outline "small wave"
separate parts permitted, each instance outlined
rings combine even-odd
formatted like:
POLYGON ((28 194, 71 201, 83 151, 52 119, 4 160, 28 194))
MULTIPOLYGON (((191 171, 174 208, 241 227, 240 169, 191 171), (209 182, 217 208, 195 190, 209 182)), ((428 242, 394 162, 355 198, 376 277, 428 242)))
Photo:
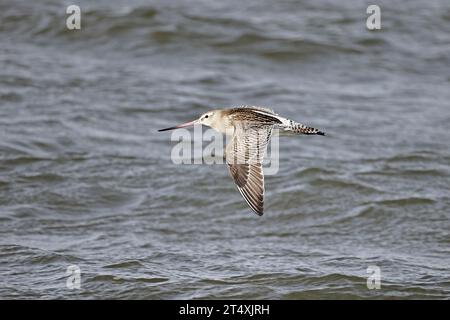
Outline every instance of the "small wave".
POLYGON ((102 275, 96 275, 91 278, 87 279, 86 282, 102 282, 100 283, 109 282, 122 283, 127 282, 136 283, 140 282, 145 283, 160 283, 169 281, 169 278, 153 277, 126 277, 118 275, 115 275, 106 274, 102 275))
POLYGON ((23 96, 14 92, 7 92, 9 93, 4 93, 0 94, 0 102, 6 103, 11 102, 15 102, 15 103, 23 101, 23 96))
POLYGON ((136 260, 129 260, 131 261, 127 261, 110 264, 103 266, 103 268, 121 269, 124 268, 141 267, 145 267, 142 263, 136 260))
POLYGON ((371 162, 378 162, 383 161, 388 163, 405 162, 424 161, 428 160, 432 160, 438 157, 442 157, 442 154, 436 152, 425 150, 418 150, 414 152, 398 154, 388 157, 383 157, 377 158, 367 159, 364 161, 371 162))
POLYGON ((61 182, 65 181, 65 177, 62 176, 57 174, 47 173, 43 173, 41 174, 25 175, 21 176, 18 178, 18 182, 22 181, 25 182, 40 183, 38 182, 47 183, 54 183, 61 182))
POLYGON ((366 38, 356 41, 356 43, 362 46, 367 47, 381 47, 387 44, 386 40, 381 38, 366 38))
POLYGON ((310 55, 337 53, 352 53, 357 54, 362 52, 355 48, 332 45, 308 40, 298 39, 281 38, 265 36, 251 33, 245 33, 228 40, 222 40, 212 43, 212 46, 221 49, 231 49, 235 52, 245 48, 245 53, 253 52, 254 54, 258 54, 264 57, 276 60, 295 59, 310 55))
MULTIPOLYGON (((91 38, 98 35, 109 36, 114 36, 118 33, 124 32, 142 26, 148 26, 157 16, 159 12, 153 7, 144 6, 146 7, 138 7, 128 11, 124 11, 118 7, 95 9, 83 8, 83 16, 82 23, 84 28, 88 28, 91 32, 82 36, 84 37, 91 38)), ((5 12, 2 17, 3 25, 3 29, 13 32, 24 31, 35 37, 59 36, 72 38, 73 32, 68 31, 60 22, 61 21, 60 8, 56 6, 36 9, 32 4, 22 6, 21 10, 13 10, 5 12), (28 13, 34 10, 33 14, 28 13), (60 28, 54 26, 61 26, 60 28)))
MULTIPOLYGON (((18 139, 15 141, 11 140, 2 142, 0 145, 0 149, 7 154, 14 155, 18 158, 20 158, 25 161, 39 158, 50 159, 51 157, 51 152, 57 148, 56 144, 49 141, 45 141, 43 138, 39 139, 34 139, 30 138, 27 140, 19 141, 18 139), (19 157, 16 156, 20 155, 19 157)), ((6 160, 12 160, 11 159, 4 159, 6 160)))
POLYGON ((274 281, 277 279, 292 278, 292 274, 278 273, 262 273, 254 274, 246 276, 238 276, 219 279, 202 279, 201 282, 203 283, 215 285, 226 285, 239 284, 256 283, 260 284, 274 281))
POLYGON ((299 178, 303 177, 316 176, 323 174, 336 174, 336 171, 325 169, 318 167, 311 167, 299 171, 295 173, 295 177, 299 177, 299 178))
POLYGON ((348 188, 352 189, 356 189, 360 192, 377 193, 383 192, 382 191, 374 187, 364 184, 352 181, 346 181, 334 179, 328 179, 320 178, 311 182, 312 185, 321 188, 325 187, 327 188, 348 189, 348 188))
POLYGON ((407 197, 409 198, 388 199, 375 202, 377 205, 394 206, 401 206, 420 205, 427 205, 434 204, 436 201, 432 199, 420 197, 407 197))
POLYGON ((440 177, 448 175, 448 173, 442 170, 434 169, 400 169, 396 170, 390 169, 388 170, 378 170, 368 171, 356 173, 356 175, 368 175, 391 176, 389 177, 398 176, 404 176, 408 177, 423 176, 440 177))
POLYGON ((26 155, 24 156, 19 156, 8 158, 1 159, 2 163, 2 165, 11 166, 24 165, 28 165, 36 162, 47 161, 51 161, 55 159, 48 157, 27 156, 26 155))
POLYGON ((343 223, 353 219, 358 218, 379 217, 380 213, 380 210, 377 210, 375 206, 371 204, 370 205, 366 205, 358 206, 352 209, 342 216, 340 216, 329 222, 334 225, 338 223, 343 223))
POLYGON ((243 29, 257 31, 259 30, 247 20, 244 20, 236 18, 229 17, 211 16, 199 16, 187 14, 183 14, 184 17, 190 19, 191 21, 205 23, 216 26, 228 27, 232 27, 235 29, 243 29))
POLYGON ((329 285, 332 283, 346 282, 347 284, 352 283, 356 284, 360 283, 365 285, 367 279, 364 277, 359 276, 342 274, 338 273, 331 273, 326 275, 318 276, 310 276, 303 281, 307 284, 315 285, 319 286, 324 284, 329 285))
POLYGON ((15 257, 19 257, 9 261, 12 261, 16 259, 21 259, 16 261, 22 264, 24 263, 32 265, 44 265, 57 262, 78 262, 83 260, 74 256, 41 249, 17 244, 9 244, 0 246, 1 252, 2 257, 8 256, 15 257))

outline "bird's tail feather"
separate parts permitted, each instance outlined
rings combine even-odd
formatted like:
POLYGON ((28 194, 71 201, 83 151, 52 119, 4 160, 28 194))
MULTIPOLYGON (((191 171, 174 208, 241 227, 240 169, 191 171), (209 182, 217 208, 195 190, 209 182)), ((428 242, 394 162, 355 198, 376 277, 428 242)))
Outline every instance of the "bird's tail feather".
POLYGON ((289 120, 289 121, 286 125, 281 128, 284 134, 297 134, 318 135, 324 135, 326 134, 322 131, 318 129, 304 125, 300 123, 295 122, 291 120, 289 120))

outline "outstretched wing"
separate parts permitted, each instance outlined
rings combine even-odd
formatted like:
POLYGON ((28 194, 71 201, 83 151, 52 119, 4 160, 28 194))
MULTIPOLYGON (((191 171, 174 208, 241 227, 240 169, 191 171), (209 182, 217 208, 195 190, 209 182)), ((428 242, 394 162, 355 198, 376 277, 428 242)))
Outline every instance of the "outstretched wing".
POLYGON ((254 212, 259 215, 263 215, 264 207, 264 177, 262 167, 262 163, 268 143, 272 133, 273 124, 265 124, 242 121, 243 122, 235 122, 235 127, 234 134, 226 147, 226 159, 230 173, 233 178, 238 189, 247 203, 254 212))
POLYGON ((275 113, 271 109, 253 106, 242 106, 240 107, 232 108, 229 115, 233 120, 238 121, 244 121, 262 124, 281 124, 282 122, 279 116, 275 113))

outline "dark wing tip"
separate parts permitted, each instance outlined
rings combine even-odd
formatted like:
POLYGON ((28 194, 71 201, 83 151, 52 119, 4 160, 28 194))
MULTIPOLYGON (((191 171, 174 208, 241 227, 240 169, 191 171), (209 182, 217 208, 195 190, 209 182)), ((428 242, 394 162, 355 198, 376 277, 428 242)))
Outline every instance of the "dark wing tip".
POLYGON ((256 215, 261 216, 264 214, 264 210, 263 203, 258 203, 250 202, 252 201, 246 198, 248 197, 244 196, 244 198, 246 201, 249 207, 256 215))
POLYGON ((317 135, 326 136, 325 132, 319 131, 316 133, 317 135))
POLYGON ((261 166, 256 167, 243 164, 242 165, 238 164, 232 165, 233 164, 228 164, 229 171, 239 191, 249 207, 253 212, 259 216, 262 216, 264 212, 264 185, 261 166), (250 183, 248 182, 253 181, 250 183))
POLYGON ((249 207, 256 215, 261 216, 264 214, 264 202, 262 198, 258 199, 255 199, 253 195, 250 193, 253 192, 246 187, 241 188, 239 186, 238 189, 249 207))
POLYGON ((264 212, 263 208, 262 208, 257 211, 254 210, 255 214, 259 216, 261 216, 265 213, 264 212))

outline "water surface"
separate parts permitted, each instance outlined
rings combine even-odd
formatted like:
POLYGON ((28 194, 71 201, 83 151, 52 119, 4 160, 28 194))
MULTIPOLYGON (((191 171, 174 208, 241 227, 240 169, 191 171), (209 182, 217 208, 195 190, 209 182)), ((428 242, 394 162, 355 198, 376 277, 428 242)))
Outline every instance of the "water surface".
POLYGON ((0 298, 76 299, 204 299, 208 298, 277 299, 393 298, 448 299, 450 295, 450 151, 450 34, 450 3, 446 0, 396 4, 379 0, 382 11, 382 31, 368 31, 365 26, 367 1, 140 1, 78 1, 82 11, 82 31, 68 31, 65 27, 67 1, 5 1, 0 4, 0 298), (175 165, 170 160, 170 133, 159 133, 155 130, 192 119, 207 110, 244 104, 269 106, 282 115, 325 130, 329 136, 282 138, 279 173, 266 178, 266 211, 261 218, 250 212, 235 188, 225 166, 175 165), (81 267, 81 290, 66 289, 66 268, 72 264, 81 267), (380 290, 367 289, 367 266, 381 267, 382 285, 380 290))

